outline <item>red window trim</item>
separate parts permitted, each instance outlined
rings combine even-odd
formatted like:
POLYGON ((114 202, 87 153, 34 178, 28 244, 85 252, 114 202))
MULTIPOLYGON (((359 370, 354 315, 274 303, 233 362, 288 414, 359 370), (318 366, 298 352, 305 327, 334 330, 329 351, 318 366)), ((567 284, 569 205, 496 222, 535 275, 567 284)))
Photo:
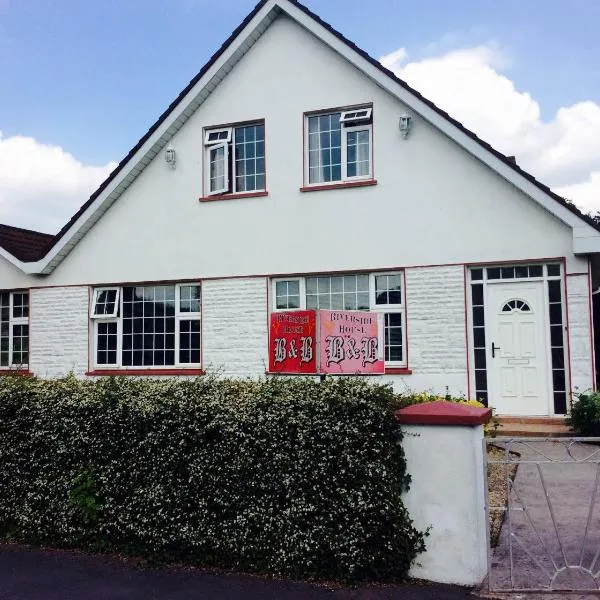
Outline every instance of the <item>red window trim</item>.
POLYGON ((367 179, 369 180, 352 181, 328 184, 318 185, 309 185, 299 188, 299 192, 308 192, 321 191, 333 189, 349 188, 358 187, 372 186, 378 183, 376 179, 367 179))
POLYGON ((412 370, 408 368, 404 367, 386 367, 385 370, 385 374, 388 375, 408 375, 412 374, 412 370))
POLYGON ((176 375, 200 376, 205 374, 204 369, 190 368, 166 368, 164 369, 99 369, 91 370, 86 372, 86 376, 118 376, 123 375, 132 376, 130 375, 145 376, 176 375))
POLYGON ((0 376, 14 376, 33 377, 34 375, 30 370, 26 369, 18 369, 2 368, 0 371, 0 376))
POLYGON ((250 198, 263 197, 269 195, 267 191, 257 191, 255 192, 249 192, 231 193, 219 194, 207 196, 203 196, 199 198, 199 202, 207 202, 223 200, 229 200, 250 198))

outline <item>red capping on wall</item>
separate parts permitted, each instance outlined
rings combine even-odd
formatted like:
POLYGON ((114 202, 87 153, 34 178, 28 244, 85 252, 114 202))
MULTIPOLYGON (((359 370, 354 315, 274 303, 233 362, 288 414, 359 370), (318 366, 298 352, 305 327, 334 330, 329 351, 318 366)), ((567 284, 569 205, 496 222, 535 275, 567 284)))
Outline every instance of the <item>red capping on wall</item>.
POLYGON ((377 185, 377 180, 373 179, 368 179, 370 180, 353 181, 338 183, 320 185, 316 185, 304 186, 298 189, 301 192, 307 192, 322 191, 326 190, 347 188, 360 187, 370 186, 377 185))
POLYGON ((5 369, 0 371, 0 377, 5 376, 28 377, 32 377, 35 375, 27 369, 5 369))
POLYGON ((492 416, 492 408, 481 408, 442 400, 432 402, 412 405, 396 411, 394 415, 397 422, 403 424, 421 425, 460 426, 475 426, 487 424, 492 416))
POLYGON ((199 202, 208 202, 226 200, 244 199, 249 198, 254 198, 268 196, 268 191, 256 191, 258 192, 238 193, 229 193, 217 195, 203 196, 199 198, 199 202))
POLYGON ((200 376, 205 374, 204 369, 194 369, 169 368, 165 369, 98 369, 85 372, 87 376, 168 376, 182 375, 191 376, 200 376))
POLYGON ((408 375, 412 374, 412 370, 408 368, 398 367, 386 367, 385 370, 385 374, 388 375, 408 375))

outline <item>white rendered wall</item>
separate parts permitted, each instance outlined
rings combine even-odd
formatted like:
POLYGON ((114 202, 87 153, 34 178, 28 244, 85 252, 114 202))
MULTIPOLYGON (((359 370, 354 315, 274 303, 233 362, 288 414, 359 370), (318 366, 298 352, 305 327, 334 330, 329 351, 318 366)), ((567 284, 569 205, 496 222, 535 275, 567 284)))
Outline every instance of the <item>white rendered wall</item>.
POLYGON ((72 371, 80 377, 88 370, 88 307, 89 299, 87 287, 66 287, 64 288, 47 288, 30 290, 30 370, 36 375, 43 377, 63 376, 72 371))
POLYGON ((264 376, 268 366, 267 297, 267 280, 263 278, 247 279, 209 280, 202 284, 202 321, 203 369, 218 371, 221 375, 237 377, 264 376))
POLYGON ((297 273, 486 261, 513 260, 566 256, 569 266, 577 262, 571 253, 572 231, 419 117, 407 141, 398 130, 398 118, 406 108, 306 31, 287 18, 279 16, 171 141, 178 158, 176 170, 167 167, 161 152, 49 278, 52 285, 125 281, 297 273), (303 184, 303 112, 363 102, 374 102, 374 169, 377 186, 306 193, 298 191, 303 184), (265 118, 268 197, 202 203, 203 127, 265 118))
POLYGON ((570 346, 571 368, 571 379, 574 393, 587 391, 593 388, 593 366, 591 345, 589 281, 587 274, 567 278, 568 323, 569 327, 568 334, 570 346))
POLYGON ((423 530, 430 528, 430 534, 426 539, 427 550, 417 558, 410 572, 410 576, 439 582, 473 586, 479 584, 487 574, 487 547, 483 466, 483 427, 439 426, 410 425, 401 427, 405 435, 402 443, 406 454, 407 469, 412 479, 410 490, 404 495, 404 502, 416 528, 423 530))

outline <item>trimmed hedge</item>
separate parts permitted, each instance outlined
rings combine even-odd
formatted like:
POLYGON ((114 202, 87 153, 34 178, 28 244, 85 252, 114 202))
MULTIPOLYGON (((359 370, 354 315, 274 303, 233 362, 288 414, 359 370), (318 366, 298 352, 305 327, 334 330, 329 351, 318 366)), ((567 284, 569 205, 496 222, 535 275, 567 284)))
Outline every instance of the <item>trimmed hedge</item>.
POLYGON ((263 381, 221 380, 207 376, 193 381, 110 378, 84 382, 71 376, 54 381, 9 376, 0 380, 0 536, 29 543, 119 552, 159 561, 177 561, 299 578, 329 578, 348 581, 404 579, 413 560, 424 550, 424 534, 414 528, 400 496, 409 483, 399 430, 392 419, 395 397, 389 387, 369 384, 359 379, 334 379, 323 383, 302 379, 274 379, 263 381))

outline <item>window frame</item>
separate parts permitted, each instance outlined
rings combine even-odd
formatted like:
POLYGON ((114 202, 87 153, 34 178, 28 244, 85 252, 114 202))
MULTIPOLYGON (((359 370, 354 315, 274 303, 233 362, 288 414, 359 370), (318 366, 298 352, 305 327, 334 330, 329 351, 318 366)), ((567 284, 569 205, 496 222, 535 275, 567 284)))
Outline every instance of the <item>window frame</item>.
POLYGON ((213 128, 205 130, 205 136, 204 145, 207 146, 218 144, 231 142, 232 137, 232 133, 233 127, 224 127, 222 128, 213 128), (227 132, 227 136, 225 138, 221 138, 213 140, 209 139, 212 134, 217 134, 227 132))
POLYGON ((208 195, 215 195, 227 193, 229 189, 230 180, 229 167, 230 156, 229 155, 229 142, 220 142, 206 145, 206 183, 208 190, 208 195), (223 177, 224 181, 223 187, 216 188, 211 191, 211 153, 217 151, 223 147, 224 165, 224 173, 223 177))
MULTIPOLYGON (((194 370, 201 369, 202 361, 202 289, 200 281, 189 281, 174 283, 145 283, 117 286, 119 291, 118 312, 114 317, 104 315, 92 316, 93 304, 90 311, 90 318, 93 323, 93 332, 92 347, 93 357, 92 364, 94 369, 98 371, 112 369, 127 371, 136 371, 175 369, 187 369, 194 370), (163 286, 175 286, 175 328, 174 332, 175 340, 174 350, 175 360, 172 365, 123 365, 122 351, 123 347, 123 288, 130 287, 161 287, 163 286), (196 363, 180 362, 180 322, 190 320, 197 320, 200 324, 200 361, 196 363), (98 346, 98 326, 101 322, 106 323, 111 322, 117 324, 117 345, 116 354, 117 362, 113 364, 109 363, 99 363, 97 354, 98 346), (181 312, 181 288, 189 286, 196 286, 200 288, 200 310, 195 312, 181 312)), ((100 289, 115 289, 115 285, 110 288, 97 288, 100 289)), ((91 296, 95 299, 95 293, 91 296)))
POLYGON ((229 194, 242 195, 246 194, 251 195, 260 194, 266 192, 266 177, 267 173, 266 160, 266 128, 264 118, 263 120, 245 121, 241 122, 225 127, 221 126, 205 128, 204 133, 204 167, 205 175, 204 179, 205 191, 205 197, 229 194), (235 133, 236 129, 262 125, 264 134, 263 147, 264 145, 264 186, 249 190, 237 190, 236 183, 236 172, 235 133), (225 178, 224 187, 213 190, 211 190, 210 171, 211 160, 210 159, 211 151, 219 147, 224 147, 225 169, 225 178), (216 133, 224 132, 225 131, 229 132, 227 138, 222 140, 210 140, 209 135, 216 133))
POLYGON ((29 366, 30 351, 29 344, 30 334, 29 327, 30 293, 29 289, 16 289, 14 290, 2 290, 3 293, 9 293, 9 301, 8 338, 9 342, 8 357, 8 365, 0 366, 0 371, 15 370, 15 368, 27 370, 29 366), (27 341, 28 339, 27 349, 28 363, 15 363, 13 357, 14 350, 13 346, 14 340, 14 334, 13 330, 15 326, 22 326, 27 325, 27 341), (26 294, 27 298, 28 316, 24 317, 14 317, 14 294, 26 294))
POLYGON ((342 157, 342 181, 348 181, 348 182, 364 180, 373 178, 372 159, 372 123, 366 123, 362 125, 355 125, 344 128, 341 141, 342 145, 341 155, 342 157), (369 172, 365 175, 348 176, 347 172, 348 168, 348 158, 347 154, 348 144, 348 133, 357 132, 359 131, 367 131, 369 136, 369 172))
POLYGON ((308 274, 303 276, 277 277, 271 279, 271 293, 272 297, 269 308, 271 313, 301 310, 306 310, 306 278, 311 277, 339 277, 368 274, 369 278, 369 312, 385 314, 402 314, 402 351, 403 357, 402 361, 385 361, 385 369, 408 369, 407 351, 406 300, 406 285, 404 269, 388 271, 328 273, 320 273, 308 274), (376 304, 376 290, 375 285, 376 277, 384 275, 399 275, 401 280, 401 304, 376 304), (277 308, 276 284, 283 281, 299 281, 300 307, 296 309, 277 308))
POLYGON ((365 107, 361 108, 358 108, 346 110, 341 111, 340 119, 340 123, 344 123, 349 122, 356 123, 370 120, 372 115, 372 107, 365 107), (366 114, 359 116, 352 116, 360 113, 363 112, 366 114))
POLYGON ((342 108, 321 110, 304 113, 304 138, 303 142, 304 172, 304 188, 333 186, 337 186, 341 184, 372 180, 374 176, 373 127, 373 106, 363 106, 351 108, 342 108), (310 182, 309 119, 313 117, 330 116, 328 115, 340 114, 341 142, 341 178, 337 180, 317 182, 310 182), (347 158, 347 137, 350 132, 367 130, 369 135, 369 174, 348 177, 347 172, 348 163, 347 158), (348 116, 362 111, 368 111, 364 117, 349 119, 348 116))
POLYGON ((120 292, 122 288, 115 286, 110 287, 106 287, 94 288, 94 292, 92 302, 91 318, 97 319, 106 318, 115 318, 119 310, 120 292), (115 303, 113 312, 108 314, 95 314, 95 309, 99 294, 103 292, 109 292, 114 290, 116 293, 115 303))

